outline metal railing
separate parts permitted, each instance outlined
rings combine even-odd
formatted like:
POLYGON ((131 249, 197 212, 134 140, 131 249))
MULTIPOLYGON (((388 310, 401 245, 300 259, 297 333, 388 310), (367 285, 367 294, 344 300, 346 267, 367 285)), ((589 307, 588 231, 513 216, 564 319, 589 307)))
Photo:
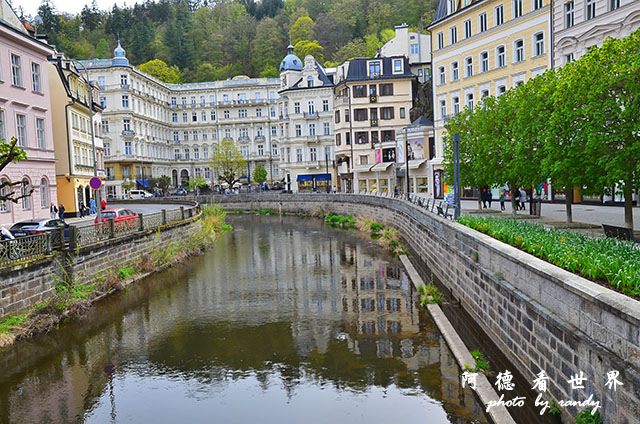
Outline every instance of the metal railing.
POLYGON ((51 253, 52 242, 50 234, 39 234, 37 235, 29 236, 8 240, 4 240, 0 241, 0 266, 37 258, 45 256, 51 253))

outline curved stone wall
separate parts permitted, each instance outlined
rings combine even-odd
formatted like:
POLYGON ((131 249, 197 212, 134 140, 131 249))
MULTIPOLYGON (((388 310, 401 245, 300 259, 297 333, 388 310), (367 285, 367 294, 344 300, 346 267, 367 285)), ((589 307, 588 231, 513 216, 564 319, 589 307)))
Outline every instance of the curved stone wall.
MULTIPOLYGON (((397 229, 408 246, 439 279, 505 355, 531 381, 543 370, 549 377, 550 392, 558 400, 584 400, 591 395, 601 403, 601 415, 605 423, 637 423, 640 416, 640 302, 615 292, 550 264, 469 228, 437 216, 404 200, 368 195, 333 194, 285 194, 263 193, 220 196, 197 199, 203 203, 211 199, 227 209, 266 209, 311 212, 321 207, 326 212, 368 217, 397 229), (608 371, 619 370, 618 380, 624 384, 615 391, 606 386, 608 371), (568 380, 581 371, 587 379, 584 383, 585 389, 572 389, 568 380)), ((567 410, 573 415, 582 409, 569 406, 567 410)))

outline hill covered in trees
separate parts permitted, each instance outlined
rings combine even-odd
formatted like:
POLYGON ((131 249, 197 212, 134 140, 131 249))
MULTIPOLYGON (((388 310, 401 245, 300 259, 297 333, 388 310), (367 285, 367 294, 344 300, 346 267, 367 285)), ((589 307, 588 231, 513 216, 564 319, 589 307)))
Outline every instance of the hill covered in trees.
POLYGON ((79 15, 59 14, 50 0, 44 0, 38 11, 39 19, 33 19, 38 33, 46 35, 48 42, 74 59, 111 58, 119 36, 130 62, 169 82, 191 82, 224 79, 240 74, 277 77, 279 63, 286 53, 286 47, 291 41, 299 58, 311 53, 320 61, 331 65, 355 57, 373 56, 377 48, 394 36, 393 26, 406 22, 413 29, 424 30, 432 18, 438 0, 166 0, 150 1, 123 8, 114 5, 111 11, 100 11, 95 4, 85 6, 79 15))

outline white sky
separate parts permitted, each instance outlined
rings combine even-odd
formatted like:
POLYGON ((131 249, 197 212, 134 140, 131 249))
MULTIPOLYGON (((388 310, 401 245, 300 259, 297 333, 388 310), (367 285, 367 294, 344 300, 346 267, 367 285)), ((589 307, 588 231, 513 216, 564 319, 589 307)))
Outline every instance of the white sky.
MULTIPOLYGON (((58 12, 64 12, 74 14, 78 14, 86 4, 91 8, 92 0, 52 0, 50 2, 58 12)), ((37 10, 41 3, 41 0, 10 0, 14 10, 18 11, 19 5, 23 8, 25 15, 35 16, 37 14, 37 10)), ((99 10, 111 10, 114 4, 118 4, 118 6, 123 6, 125 3, 130 6, 134 5, 138 1, 134 0, 124 1, 126 0, 96 0, 99 10)))

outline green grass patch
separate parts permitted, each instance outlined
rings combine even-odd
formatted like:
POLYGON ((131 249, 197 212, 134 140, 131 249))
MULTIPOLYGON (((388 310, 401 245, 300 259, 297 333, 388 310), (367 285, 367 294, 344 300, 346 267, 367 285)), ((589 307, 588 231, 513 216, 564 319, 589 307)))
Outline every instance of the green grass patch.
POLYGON ((600 416, 600 412, 598 411, 592 414, 592 409, 593 408, 589 407, 576 415, 575 419, 576 424, 602 424, 603 422, 600 416))
POLYGON ((336 214, 332 212, 327 215, 324 220, 326 224, 335 226, 347 229, 352 229, 356 228, 356 219, 351 215, 344 216, 336 214))
POLYGON ((133 267, 130 267, 122 266, 118 268, 118 277, 121 279, 126 279, 136 274, 136 269, 133 267))
POLYGON ((257 209, 259 210, 254 210, 254 214, 263 215, 271 215, 276 214, 276 211, 272 209, 257 209))
POLYGON ((0 333, 7 333, 11 332, 13 327, 17 327, 29 320, 26 315, 11 315, 0 320, 0 333))
POLYGON ((437 304, 442 302, 443 296, 435 285, 431 284, 428 284, 423 286, 419 286, 418 291, 420 294, 419 301, 421 306, 425 307, 429 304, 437 304))
POLYGON ((596 281, 607 283, 628 295, 640 297, 640 250, 632 242, 609 238, 598 238, 562 230, 546 229, 540 224, 519 221, 512 219, 501 219, 463 215, 457 220, 463 224, 534 255, 566 270, 596 281))

